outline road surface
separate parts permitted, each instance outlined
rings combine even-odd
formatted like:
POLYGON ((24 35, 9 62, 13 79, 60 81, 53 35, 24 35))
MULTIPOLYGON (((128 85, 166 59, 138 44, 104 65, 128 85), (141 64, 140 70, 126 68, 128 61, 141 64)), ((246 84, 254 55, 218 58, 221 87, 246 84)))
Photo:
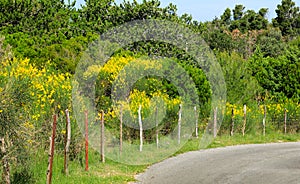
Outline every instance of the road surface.
POLYGON ((137 183, 148 184, 202 184, 259 184, 300 184, 300 142, 296 143, 281 143, 265 144, 249 145, 233 146, 229 147, 203 150, 190 152, 174 157, 173 157, 149 167, 146 172, 136 176, 137 183))

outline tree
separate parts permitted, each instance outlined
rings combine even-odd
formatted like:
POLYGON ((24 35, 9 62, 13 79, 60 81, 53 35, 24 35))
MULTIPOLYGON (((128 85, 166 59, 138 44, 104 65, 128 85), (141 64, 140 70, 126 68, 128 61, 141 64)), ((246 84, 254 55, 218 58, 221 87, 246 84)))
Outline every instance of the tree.
POLYGON ((283 35, 285 36, 289 35, 292 36, 299 35, 300 33, 300 14, 299 9, 292 0, 282 0, 281 4, 277 6, 276 12, 277 16, 276 18, 272 20, 273 24, 275 27, 279 27, 282 32, 283 35))
POLYGON ((56 35, 56 36, 60 36, 59 33, 63 34, 63 35, 68 37, 72 36, 68 27, 69 23, 71 19, 70 14, 74 13, 75 7, 75 1, 69 4, 65 4, 64 1, 58 0, 41 0, 37 1, 25 0, 26 1, 20 0, 11 1, 5 0, 0 0, 0 23, 1 21, 0 31, 9 34, 20 32, 27 33, 31 35, 37 35, 41 36, 47 33, 52 33, 56 35))
POLYGON ((276 57, 283 54, 286 44, 284 41, 283 37, 279 28, 275 28, 271 27, 270 28, 266 30, 259 36, 258 36, 256 44, 257 46, 263 54, 264 57, 268 57, 266 56, 272 57, 276 57))
POLYGON ((240 11, 241 9, 242 8, 237 8, 238 6, 238 4, 235 11, 239 11, 241 12, 236 13, 236 18, 232 23, 230 26, 230 30, 238 29, 242 32, 244 33, 250 30, 257 30, 266 29, 268 24, 268 21, 265 16, 269 9, 265 8, 260 9, 258 13, 257 13, 253 10, 247 10, 246 12, 240 11))
POLYGON ((268 12, 268 8, 261 8, 258 13, 261 17, 266 17, 266 16, 268 12))
POLYGON ((236 20, 240 20, 243 16, 245 7, 244 6, 239 4, 240 5, 236 5, 233 11, 233 19, 236 20))
POLYGON ((240 56, 237 53, 233 52, 229 54, 225 52, 217 53, 217 58, 222 68, 225 79, 227 91, 227 101, 232 104, 245 104, 252 100, 260 89, 257 80, 252 76, 252 72, 250 67, 248 61, 244 59, 240 56))
POLYGON ((258 29, 266 29, 268 25, 268 21, 266 16, 268 12, 268 8, 261 8, 258 13, 257 18, 257 19, 260 23, 260 28, 258 29))
POLYGON ((253 72, 253 76, 255 76, 260 85, 272 95, 278 99, 287 98, 294 98, 299 100, 299 94, 300 88, 299 84, 300 76, 299 70, 300 64, 300 54, 299 50, 300 46, 300 38, 298 37, 297 39, 290 43, 280 56, 274 58, 268 57, 264 58, 260 50, 257 50, 250 60, 251 67, 253 72))
POLYGON ((227 8, 223 14, 221 16, 221 20, 225 25, 229 25, 231 21, 231 12, 230 8, 227 8))

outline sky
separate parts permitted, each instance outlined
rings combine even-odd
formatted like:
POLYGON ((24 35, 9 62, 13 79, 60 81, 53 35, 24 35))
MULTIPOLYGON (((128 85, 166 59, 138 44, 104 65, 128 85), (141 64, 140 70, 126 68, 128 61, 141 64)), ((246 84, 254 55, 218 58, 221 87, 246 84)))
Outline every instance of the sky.
MULTIPOLYGON (((270 20, 276 17, 275 9, 276 9, 278 4, 281 4, 281 0, 160 0, 162 8, 171 3, 177 6, 178 14, 181 15, 184 13, 191 14, 194 20, 203 22, 208 21, 212 21, 215 17, 219 17, 222 15, 226 8, 230 8, 232 10, 236 4, 241 4, 245 6, 246 10, 251 9, 257 11, 261 8, 269 8, 269 11, 266 17, 270 20)), ((300 6, 300 0, 293 0, 296 4, 296 6, 300 6)), ((77 0, 77 6, 85 1, 83 0, 77 0)), ((116 3, 120 3, 124 0, 115 0, 116 3)), ((142 0, 137 0, 138 2, 142 2, 142 0)))

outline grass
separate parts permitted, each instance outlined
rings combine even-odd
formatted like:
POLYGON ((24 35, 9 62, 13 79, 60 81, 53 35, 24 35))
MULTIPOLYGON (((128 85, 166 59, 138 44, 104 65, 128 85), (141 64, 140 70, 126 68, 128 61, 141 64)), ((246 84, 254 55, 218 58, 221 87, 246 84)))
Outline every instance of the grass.
MULTIPOLYGON (((62 171, 63 167, 63 158, 62 154, 56 154, 55 156, 53 168, 53 184, 57 183, 64 184, 64 183, 73 184, 87 183, 91 184, 95 183, 126 183, 134 181, 134 175, 143 172, 150 165, 128 165, 112 161, 113 160, 106 159, 106 163, 101 163, 99 153, 92 150, 90 150, 89 159, 89 170, 88 172, 84 170, 84 158, 80 163, 80 160, 75 160, 70 162, 69 169, 69 176, 65 176, 62 171)), ((300 141, 300 134, 290 134, 272 133, 265 136, 259 135, 247 135, 243 136, 239 134, 232 136, 227 135, 219 136, 210 144, 208 148, 212 148, 230 146, 234 145, 249 144, 269 143, 278 142, 291 142, 300 141)), ((40 152, 35 155, 35 166, 33 169, 34 175, 36 179, 36 183, 46 183, 46 178, 47 162, 48 160, 46 152, 40 152)), ((198 150, 199 144, 200 139, 192 138, 178 151, 171 156, 174 156, 185 152, 198 150)))
MULTIPOLYGON (((231 146, 237 145, 250 144, 257 144, 270 143, 291 142, 295 142, 300 141, 300 134, 288 134, 276 133, 272 133, 270 134, 266 134, 265 136, 261 135, 251 135, 253 134, 242 136, 244 135, 238 134, 237 134, 233 136, 225 135, 221 136, 217 136, 213 141, 206 149, 213 148, 231 146)), ((189 141, 178 151, 174 154, 176 155, 190 151, 194 151, 198 150, 199 144, 199 139, 194 138, 189 141)))
MULTIPOLYGON (((138 173, 143 172, 146 166, 132 166, 119 163, 106 159, 105 163, 101 163, 99 153, 92 150, 90 150, 89 157, 89 171, 85 171, 84 163, 79 160, 72 161, 69 165, 69 174, 67 177, 63 172, 63 165, 64 161, 62 155, 55 155, 53 166, 53 172, 52 183, 69 184, 83 184, 87 183, 91 184, 106 183, 126 183, 134 180, 134 175, 138 173)), ((39 153, 36 159, 36 163, 33 171, 37 179, 36 183, 46 183, 47 158, 47 154, 43 153, 39 153)))
POLYGON ((285 134, 287 135, 280 133, 271 133, 273 134, 268 134, 264 136, 262 135, 247 135, 243 136, 239 134, 232 137, 230 136, 225 136, 217 137, 214 141, 208 148, 213 148, 220 147, 237 145, 246 144, 256 144, 271 143, 290 142, 295 142, 300 141, 300 134, 285 134))

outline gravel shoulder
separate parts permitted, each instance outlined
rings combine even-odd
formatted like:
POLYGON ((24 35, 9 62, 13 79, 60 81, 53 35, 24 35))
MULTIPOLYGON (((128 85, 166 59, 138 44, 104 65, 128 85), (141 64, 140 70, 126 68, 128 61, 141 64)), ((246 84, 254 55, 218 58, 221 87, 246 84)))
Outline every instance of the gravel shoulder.
POLYGON ((280 143, 244 145, 202 150, 185 153, 165 160, 159 163, 153 165, 148 168, 145 173, 142 173, 136 176, 137 183, 148 184, 186 184, 200 183, 207 184, 238 184, 242 183, 247 184, 258 183, 260 184, 265 183, 280 184, 284 183, 295 184, 300 184, 300 142, 296 142, 292 143, 280 143))

